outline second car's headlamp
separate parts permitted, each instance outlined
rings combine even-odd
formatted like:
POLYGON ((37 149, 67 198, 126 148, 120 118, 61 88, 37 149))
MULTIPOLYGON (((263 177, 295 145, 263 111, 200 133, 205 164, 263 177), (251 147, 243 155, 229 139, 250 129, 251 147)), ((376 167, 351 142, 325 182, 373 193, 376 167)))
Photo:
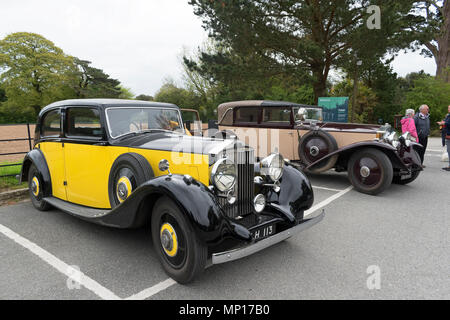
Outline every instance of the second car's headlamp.
POLYGON ((394 130, 387 135, 386 139, 390 144, 396 148, 400 145, 399 136, 394 130))
POLYGON ((222 158, 215 163, 212 168, 211 173, 210 179, 212 184, 221 192, 225 192, 233 188, 236 182, 236 169, 235 165, 233 161, 227 158, 222 158))
POLYGON ((270 155, 262 160, 260 164, 261 168, 261 174, 262 174, 269 177, 273 182, 279 181, 281 178, 283 174, 284 166, 284 158, 279 153, 275 153, 270 155))

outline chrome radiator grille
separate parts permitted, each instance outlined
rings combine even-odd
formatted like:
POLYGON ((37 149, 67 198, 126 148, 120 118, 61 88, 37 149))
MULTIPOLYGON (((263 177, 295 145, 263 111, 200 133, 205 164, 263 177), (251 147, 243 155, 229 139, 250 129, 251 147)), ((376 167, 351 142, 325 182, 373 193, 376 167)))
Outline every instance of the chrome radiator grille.
POLYGON ((234 159, 237 175, 237 182, 234 189, 234 194, 236 197, 236 202, 231 205, 227 202, 227 199, 221 198, 219 200, 227 216, 231 218, 235 218, 239 216, 243 216, 252 212, 253 212, 254 184, 254 150, 250 148, 240 148, 242 149, 235 150, 234 159))

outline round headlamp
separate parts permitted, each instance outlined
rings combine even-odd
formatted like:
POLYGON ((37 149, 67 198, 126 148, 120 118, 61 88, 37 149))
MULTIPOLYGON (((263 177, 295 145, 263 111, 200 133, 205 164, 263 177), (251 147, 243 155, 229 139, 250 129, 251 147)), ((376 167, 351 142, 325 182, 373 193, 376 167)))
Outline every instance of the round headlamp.
POLYGON ((404 143, 406 147, 409 147, 411 145, 412 137, 410 133, 409 132, 405 132, 401 137, 401 141, 404 143))
POLYGON ((262 160, 260 164, 261 166, 261 174, 262 174, 269 177, 273 182, 279 181, 281 178, 283 174, 284 164, 284 159, 281 154, 277 153, 276 154, 272 154, 262 160))
POLYGON ((210 179, 212 184, 221 192, 225 192, 231 190, 234 186, 236 182, 236 169, 235 165, 232 160, 226 158, 222 158, 216 162, 213 166, 210 179))

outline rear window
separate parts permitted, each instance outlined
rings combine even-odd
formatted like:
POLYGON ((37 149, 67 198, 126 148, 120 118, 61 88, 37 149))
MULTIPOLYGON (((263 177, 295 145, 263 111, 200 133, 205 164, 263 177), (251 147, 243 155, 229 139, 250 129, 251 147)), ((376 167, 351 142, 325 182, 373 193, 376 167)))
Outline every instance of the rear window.
POLYGON ((103 137, 103 133, 100 120, 100 115, 98 110, 93 108, 68 108, 66 116, 67 120, 67 135, 72 136, 92 138, 98 139, 103 137))
POLYGON ((59 109, 58 110, 54 110, 47 113, 44 117, 42 123, 41 136, 46 137, 58 137, 60 136, 61 128, 61 113, 59 109))
POLYGON ((243 107, 241 108, 237 108, 235 112, 235 123, 237 124, 241 123, 250 124, 257 124, 258 122, 260 108, 254 107, 243 107))

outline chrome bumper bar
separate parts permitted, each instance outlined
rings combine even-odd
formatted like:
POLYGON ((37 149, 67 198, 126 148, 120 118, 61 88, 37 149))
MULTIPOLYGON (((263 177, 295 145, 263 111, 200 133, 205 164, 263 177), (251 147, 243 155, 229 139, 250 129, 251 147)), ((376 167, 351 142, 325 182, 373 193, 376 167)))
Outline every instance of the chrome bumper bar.
POLYGON ((296 234, 309 228, 322 221, 325 215, 325 211, 322 211, 322 213, 316 217, 306 220, 302 223, 296 226, 262 240, 243 247, 224 252, 216 253, 212 255, 211 264, 219 264, 228 262, 243 258, 253 254, 289 238, 296 234))

